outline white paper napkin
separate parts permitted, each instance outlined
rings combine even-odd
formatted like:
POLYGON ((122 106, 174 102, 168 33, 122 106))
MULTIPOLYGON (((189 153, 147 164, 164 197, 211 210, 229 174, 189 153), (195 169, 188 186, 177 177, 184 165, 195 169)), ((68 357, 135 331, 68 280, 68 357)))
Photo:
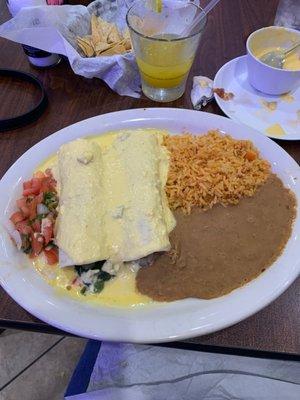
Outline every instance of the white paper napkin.
POLYGON ((86 394, 68 397, 67 400, 122 399, 130 399, 163 400, 167 399, 178 400, 186 399, 191 400, 221 400, 229 399, 252 400, 298 400, 300 396, 300 364, 295 362, 268 360, 183 350, 152 346, 112 343, 103 343, 99 352, 86 394))

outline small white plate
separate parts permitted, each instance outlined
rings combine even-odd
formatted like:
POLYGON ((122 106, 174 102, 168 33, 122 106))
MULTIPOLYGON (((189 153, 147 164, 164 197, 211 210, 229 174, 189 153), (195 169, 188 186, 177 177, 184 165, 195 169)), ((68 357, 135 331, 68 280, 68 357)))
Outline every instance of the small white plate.
POLYGON ((300 169, 296 162, 276 143, 252 129, 226 118, 203 112, 180 109, 155 108, 151 109, 134 109, 96 116, 67 127, 51 135, 34 146, 22 155, 5 174, 0 183, 0 282, 2 286, 13 299, 29 312, 44 321, 63 330, 82 336, 102 340, 106 340, 147 343, 169 341, 202 335, 214 332, 236 323, 258 311, 275 299, 295 280, 300 270, 300 169), (225 296, 210 300, 189 299, 168 303, 164 303, 133 309, 112 308, 87 304, 57 293, 34 269, 25 255, 17 251, 2 225, 6 224, 15 204, 15 200, 21 195, 21 183, 32 176, 33 170, 45 159, 57 151, 62 144, 80 137, 91 135, 97 135, 113 130, 144 128, 147 127, 166 129, 172 133, 180 133, 188 131, 194 134, 203 134, 212 129, 219 129, 239 139, 251 139, 264 158, 270 161, 273 171, 278 174, 286 186, 293 190, 298 199, 298 211, 292 234, 282 254, 275 263, 256 279, 225 296))
POLYGON ((247 56, 241 56, 230 61, 221 67, 215 76, 213 88, 223 88, 226 92, 230 92, 234 94, 233 99, 225 101, 215 94, 215 98, 219 106, 227 116, 236 121, 247 125, 274 139, 293 140, 300 140, 300 87, 286 96, 271 96, 258 91, 251 86, 247 78, 247 65, 246 60, 247 56), (279 124, 282 128, 285 134, 268 133, 266 130, 275 124, 279 124), (274 111, 269 110, 262 102, 276 102, 274 111))

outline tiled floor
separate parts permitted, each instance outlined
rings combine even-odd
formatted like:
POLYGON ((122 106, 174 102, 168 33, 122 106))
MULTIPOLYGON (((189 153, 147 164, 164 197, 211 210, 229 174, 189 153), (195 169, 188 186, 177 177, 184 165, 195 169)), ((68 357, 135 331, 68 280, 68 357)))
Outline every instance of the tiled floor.
POLYGON ((6 330, 0 336, 0 400, 61 400, 73 371, 83 350, 86 343, 84 339, 10 330, 6 330))

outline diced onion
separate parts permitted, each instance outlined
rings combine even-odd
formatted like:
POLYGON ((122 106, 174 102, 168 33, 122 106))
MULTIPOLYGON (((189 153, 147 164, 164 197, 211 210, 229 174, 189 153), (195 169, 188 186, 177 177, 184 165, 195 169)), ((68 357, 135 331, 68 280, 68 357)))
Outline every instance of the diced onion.
POLYGON ((41 203, 37 205, 37 212, 38 216, 40 214, 47 214, 51 211, 43 204, 41 203))

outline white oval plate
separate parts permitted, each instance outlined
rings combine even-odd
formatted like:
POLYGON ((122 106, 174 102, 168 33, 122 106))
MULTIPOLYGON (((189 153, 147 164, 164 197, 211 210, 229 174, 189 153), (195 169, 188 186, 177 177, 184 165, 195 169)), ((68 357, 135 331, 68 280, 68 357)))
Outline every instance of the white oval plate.
POLYGON ((294 100, 290 102, 284 101, 284 96, 271 96, 258 91, 251 86, 247 78, 247 71, 246 56, 241 56, 230 61, 221 67, 215 76, 213 88, 223 88, 227 92, 232 92, 235 97, 231 100, 225 101, 216 94, 215 97, 217 103, 224 113, 236 122, 243 123, 274 139, 291 140, 300 140, 300 87, 293 92, 289 93, 294 100), (278 124, 284 129, 285 135, 268 134, 265 130, 274 124, 278 124), (268 110, 262 103, 262 101, 273 102, 277 102, 277 107, 275 111, 268 110))
MULTIPOLYGON (((267 305, 281 294, 296 278, 300 269, 300 215, 299 210, 291 238, 279 259, 264 273, 250 283, 223 297, 211 300, 201 300, 191 299, 134 309, 121 309, 90 305, 57 294, 29 264, 27 258, 16 250, 4 229, 0 232, 0 283, 10 296, 25 309, 42 320, 58 328, 81 336, 103 340, 138 342, 160 342, 193 337, 210 333, 232 325, 251 315, 267 305)), ((273 171, 279 175, 287 187, 294 191, 300 205, 300 170, 298 165, 281 147, 253 129, 242 126, 226 118, 207 113, 182 109, 155 108, 151 109, 136 109, 106 114, 85 120, 65 128, 46 138, 24 153, 6 173, 0 183, 0 214, 2 223, 6 224, 16 198, 21 193, 20 182, 30 178, 34 169, 47 157, 57 151, 61 144, 79 137, 100 134, 110 130, 130 128, 153 127, 167 129, 173 133, 190 132, 194 134, 202 134, 211 129, 219 129, 239 139, 251 139, 260 150, 262 155, 272 163, 273 171)))

